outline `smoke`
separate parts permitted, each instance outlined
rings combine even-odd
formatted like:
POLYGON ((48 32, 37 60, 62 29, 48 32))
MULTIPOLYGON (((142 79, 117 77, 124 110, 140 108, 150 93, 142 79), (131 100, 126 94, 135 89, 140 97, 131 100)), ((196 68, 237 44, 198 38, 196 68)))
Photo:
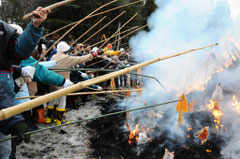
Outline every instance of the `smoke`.
MULTIPOLYGON (((166 93, 158 83, 153 80, 146 80, 144 84, 144 93, 141 98, 147 101, 148 105, 155 104, 162 102, 174 100, 182 93, 190 93, 189 88, 193 88, 197 91, 197 95, 192 94, 191 98, 197 101, 197 105, 201 105, 204 109, 204 102, 208 102, 216 85, 221 82, 226 90, 240 88, 235 86, 239 80, 235 76, 239 68, 234 70, 225 72, 225 74, 218 77, 216 83, 208 84, 210 77, 214 76, 219 68, 225 68, 226 62, 239 56, 240 39, 239 32, 240 25, 239 12, 239 2, 236 0, 156 0, 154 1, 158 7, 148 20, 149 27, 150 31, 141 31, 135 36, 131 38, 130 43, 132 47, 132 55, 137 62, 143 62, 155 58, 169 55, 190 49, 197 48, 211 44, 219 43, 219 46, 206 49, 181 56, 158 62, 143 69, 143 74, 150 75, 158 78, 168 91, 166 93), (203 87, 207 91, 200 91, 203 87), (200 85, 201 87, 194 87, 200 85)), ((178 114, 175 109, 176 104, 171 104, 153 110, 160 114, 170 109, 171 117, 168 119, 170 123, 176 122, 178 114)), ((239 153, 236 147, 239 144, 235 142, 228 142, 221 152, 223 157, 228 158, 229 150, 231 149, 231 154, 237 156, 239 153)), ((240 124, 239 120, 234 120, 231 129, 227 135, 232 141, 239 139, 236 127, 240 124), (230 137, 230 132, 234 134, 230 137)), ((174 125, 166 125, 167 129, 172 137, 179 136, 183 134, 177 130, 173 129, 174 125)), ((130 114, 144 123, 148 123, 148 119, 145 120, 142 114, 145 112, 139 112, 130 114)), ((137 106, 136 102, 127 102, 121 104, 122 106, 135 107, 137 106)), ((224 119, 226 123, 233 122, 233 116, 228 115, 224 119)), ((155 123, 161 128, 163 125, 155 123)), ((231 101, 226 104, 231 106, 231 101)), ((226 114, 230 111, 226 110, 226 114)))

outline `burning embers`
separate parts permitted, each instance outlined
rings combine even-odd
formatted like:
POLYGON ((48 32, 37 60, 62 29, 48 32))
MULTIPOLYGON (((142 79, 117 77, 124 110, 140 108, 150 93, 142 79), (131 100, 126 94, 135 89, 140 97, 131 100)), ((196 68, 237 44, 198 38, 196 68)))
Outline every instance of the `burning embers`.
POLYGON ((129 131, 129 138, 128 143, 130 144, 137 143, 137 142, 139 138, 139 129, 138 131, 139 124, 136 125, 134 130, 132 130, 130 129, 130 125, 127 121, 126 125, 129 131))
POLYGON ((129 136, 128 143, 131 144, 141 144, 151 141, 151 139, 147 137, 147 130, 146 132, 145 127, 144 123, 141 127, 141 130, 139 130, 139 124, 136 125, 134 130, 132 130, 131 131, 129 122, 126 122, 126 125, 129 131, 129 135, 127 136, 129 136))

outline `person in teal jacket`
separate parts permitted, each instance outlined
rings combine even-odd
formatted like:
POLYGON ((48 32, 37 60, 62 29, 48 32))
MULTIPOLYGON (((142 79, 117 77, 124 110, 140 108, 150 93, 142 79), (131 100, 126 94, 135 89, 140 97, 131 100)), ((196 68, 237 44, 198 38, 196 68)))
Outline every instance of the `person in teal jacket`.
MULTIPOLYGON (((36 68, 35 73, 33 77, 33 81, 38 82, 44 83, 45 84, 52 85, 63 86, 66 80, 62 75, 58 74, 53 71, 49 70, 48 68, 43 65, 39 64, 37 64, 35 68, 36 68)), ((20 66, 24 67, 27 66, 34 66, 37 61, 37 60, 31 56, 27 59, 23 60, 20 62, 20 66)))

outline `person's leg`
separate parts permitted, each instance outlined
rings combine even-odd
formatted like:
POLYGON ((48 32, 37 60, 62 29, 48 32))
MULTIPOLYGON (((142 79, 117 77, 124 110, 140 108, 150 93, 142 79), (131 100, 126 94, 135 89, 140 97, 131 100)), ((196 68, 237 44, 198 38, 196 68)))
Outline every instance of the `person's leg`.
MULTIPOLYGON (((3 159, 9 159, 9 157, 11 153, 11 140, 9 140, 7 141, 1 142, 0 145, 0 158, 3 159)), ((0 140, 10 137, 10 135, 7 135, 7 136, 3 134, 0 132, 0 140)))
POLYGON ((66 108, 66 96, 63 96, 59 98, 58 99, 59 106, 56 108, 56 125, 60 125, 64 123, 69 123, 69 121, 64 120, 64 114, 66 111, 65 106, 66 108))
POLYGON ((57 100, 52 100, 54 101, 50 101, 47 106, 46 109, 46 123, 48 124, 53 122, 54 120, 54 106, 57 100))

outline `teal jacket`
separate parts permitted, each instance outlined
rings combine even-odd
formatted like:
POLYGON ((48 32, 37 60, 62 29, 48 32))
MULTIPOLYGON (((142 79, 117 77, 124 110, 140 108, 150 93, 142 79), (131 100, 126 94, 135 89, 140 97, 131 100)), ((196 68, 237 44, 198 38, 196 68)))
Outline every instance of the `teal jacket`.
MULTIPOLYGON (((35 72, 33 79, 33 81, 38 82, 45 83, 43 84, 53 85, 62 86, 64 84, 65 80, 65 78, 63 76, 52 71, 47 69, 46 67, 40 64, 37 64, 35 72)), ((31 55, 29 58, 21 61, 20 66, 24 67, 27 66, 34 66, 37 61, 31 55)))

